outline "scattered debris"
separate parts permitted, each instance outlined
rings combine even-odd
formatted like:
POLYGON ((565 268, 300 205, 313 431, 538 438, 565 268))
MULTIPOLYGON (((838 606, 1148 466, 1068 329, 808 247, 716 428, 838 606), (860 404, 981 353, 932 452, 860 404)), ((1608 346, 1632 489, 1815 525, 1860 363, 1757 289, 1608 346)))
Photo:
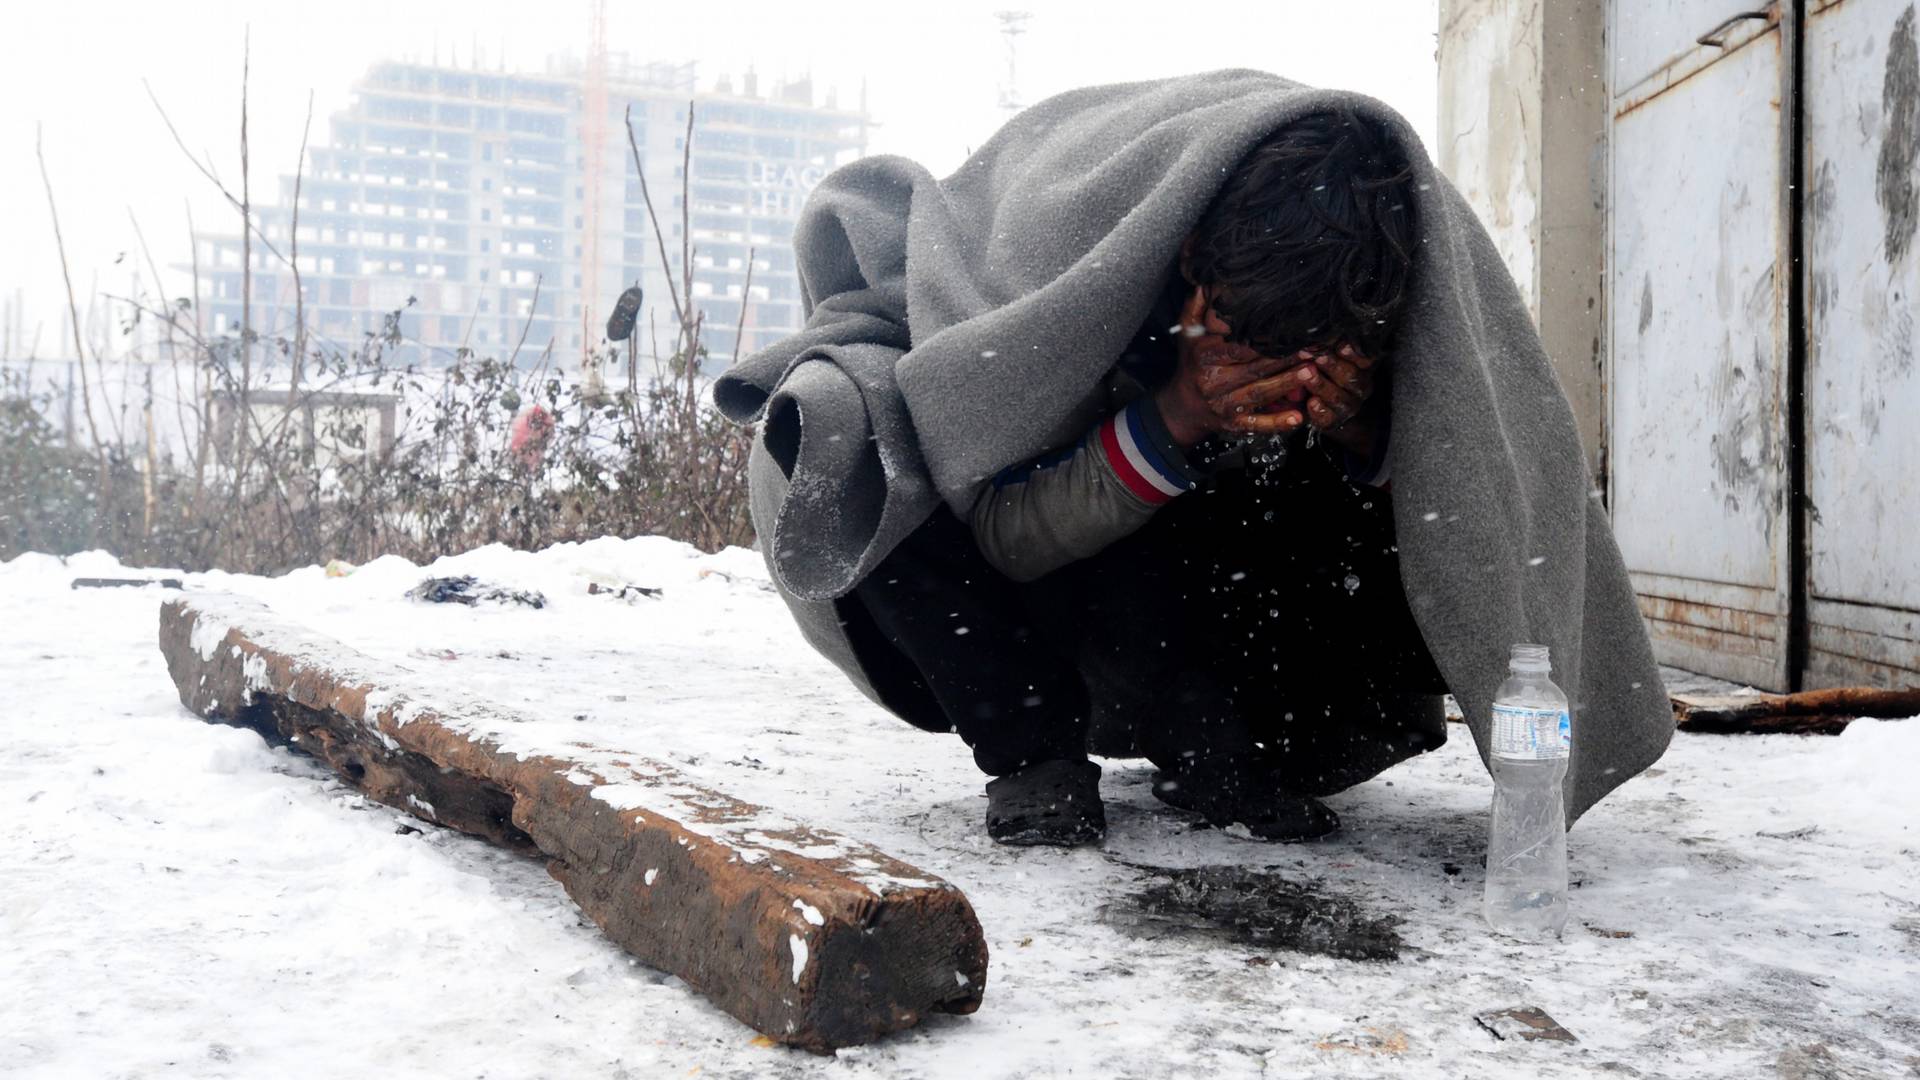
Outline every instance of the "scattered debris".
POLYGON ((638 598, 659 598, 663 593, 663 589, 632 584, 623 584, 616 586, 604 586, 597 583, 589 583, 587 593, 595 595, 610 595, 617 599, 630 602, 638 598))
POLYGON ((431 603, 456 603, 473 606, 483 602, 496 603, 518 603, 537 609, 545 608, 547 601, 543 594, 532 590, 517 590, 483 584, 471 575, 428 578, 406 594, 410 599, 431 603))
POLYGON ((730 572, 710 567, 703 567, 697 572, 697 577, 704 580, 710 577, 716 577, 731 584, 747 584, 763 592, 773 592, 774 588, 771 582, 762 579, 750 577, 743 577, 730 572))
POLYGON ((1781 832, 1757 831, 1755 835, 1764 838, 1780 840, 1796 840, 1809 838, 1820 833, 1820 828, 1816 825, 1810 825, 1797 829, 1781 832))
POLYGON ((1575 1036, 1537 1006, 1516 1006, 1481 1013, 1474 1018, 1478 1024, 1499 1040, 1548 1041, 1570 1043, 1579 1042, 1575 1036))
POLYGON ((1894 921, 1892 928, 1906 937, 1910 945, 1920 950, 1920 917, 1904 916, 1894 921))
POLYGON ((1396 1055, 1405 1053, 1408 1048, 1408 1038, 1403 1031, 1369 1027, 1354 1035, 1335 1038, 1331 1037, 1314 1043, 1316 1049, 1325 1052, 1338 1052, 1371 1055, 1396 1055))
POLYGON ((1595 936, 1611 939, 1630 939, 1635 936, 1634 932, 1629 930, 1612 929, 1588 924, 1585 928, 1595 936))
POLYGON ((358 566, 339 559, 333 559, 326 563, 324 573, 327 578, 343 578, 349 576, 356 570, 358 566))
POLYGON ((1776 1064, 1778 1076, 1783 1080, 1871 1080, 1880 1074, 1856 1067, 1838 1058, 1826 1043, 1813 1043, 1786 1049, 1780 1055, 1776 1064))
POLYGON ((1886 690, 1861 687, 1847 687, 1780 695, 1766 694, 1709 695, 1705 694, 1672 694, 1671 699, 1677 725, 1681 730, 1710 733, 1755 733, 1838 734, 1855 718, 1903 719, 1920 715, 1920 688, 1886 690))
POLYGON ((72 579, 71 586, 73 590, 130 587, 141 587, 151 585, 157 585, 167 589, 179 590, 184 588, 182 581, 174 578, 106 578, 84 577, 72 579))
POLYGON ((1351 960, 1395 960, 1403 944, 1394 929, 1397 917, 1372 917, 1350 898, 1323 891, 1318 882, 1296 880, 1250 867, 1230 865, 1180 869, 1125 864, 1160 878, 1134 896, 1106 905, 1101 918, 1136 936, 1154 938, 1170 934, 1197 933, 1265 947, 1275 947, 1351 960))

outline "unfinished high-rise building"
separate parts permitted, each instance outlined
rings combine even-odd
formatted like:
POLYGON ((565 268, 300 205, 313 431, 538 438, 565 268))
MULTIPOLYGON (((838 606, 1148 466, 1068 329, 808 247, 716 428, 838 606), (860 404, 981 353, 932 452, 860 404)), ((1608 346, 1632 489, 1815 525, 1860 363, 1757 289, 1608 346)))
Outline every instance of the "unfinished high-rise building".
MULTIPOLYGON (((678 275, 685 238, 693 250, 692 307, 704 312, 711 371, 798 328, 803 318, 791 240, 807 192, 834 166, 865 153, 865 110, 841 108, 831 92, 817 102, 811 80, 783 81, 762 92, 753 74, 698 88, 693 65, 635 64, 617 55, 554 65, 541 76, 402 62, 379 63, 357 84, 351 105, 332 118, 327 140, 310 148, 298 195, 298 260, 306 325, 318 342, 351 348, 396 326, 403 340, 387 356, 428 365, 451 360, 462 348, 529 366, 549 351, 566 367, 600 344, 606 319, 622 289, 639 282, 647 300, 635 333, 641 356, 673 348, 673 313, 660 247, 678 275), (625 118, 628 106, 662 235, 654 235, 629 147, 625 118), (694 109, 688 236, 682 236, 681 175, 689 102, 694 109), (743 342, 734 341, 745 304, 743 342)), ((285 176, 278 205, 257 207, 251 321, 257 337, 290 337, 294 321, 294 176, 285 176)), ((213 333, 234 335, 243 319, 241 238, 235 230, 196 237, 201 303, 213 333)))

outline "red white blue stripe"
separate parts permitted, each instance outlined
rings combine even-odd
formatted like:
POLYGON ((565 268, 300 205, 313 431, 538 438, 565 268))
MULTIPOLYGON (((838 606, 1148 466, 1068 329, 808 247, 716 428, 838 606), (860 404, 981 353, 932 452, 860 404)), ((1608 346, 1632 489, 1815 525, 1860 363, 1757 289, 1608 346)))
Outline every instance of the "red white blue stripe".
POLYGON ((1154 505, 1163 504, 1189 489, 1190 485, 1183 475, 1166 461, 1149 436, 1141 416, 1141 405, 1136 401, 1101 423, 1096 434, 1108 462, 1126 488, 1142 500, 1154 505))

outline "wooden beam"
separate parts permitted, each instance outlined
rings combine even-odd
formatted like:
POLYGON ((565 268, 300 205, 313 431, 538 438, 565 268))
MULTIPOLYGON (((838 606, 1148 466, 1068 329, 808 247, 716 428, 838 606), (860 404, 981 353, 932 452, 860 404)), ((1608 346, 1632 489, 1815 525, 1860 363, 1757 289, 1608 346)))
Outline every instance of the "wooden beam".
POLYGON ((1891 690, 1851 687, 1779 695, 1769 694, 1722 695, 1671 694, 1676 723, 1681 730, 1714 733, 1776 733, 1839 734, 1854 718, 1865 717, 1897 719, 1920 716, 1920 688, 1891 690))
POLYGON ((971 1013, 982 1001, 988 954, 976 915, 959 889, 855 840, 817 829, 695 783, 662 763, 581 743, 562 753, 523 753, 503 744, 528 719, 482 701, 415 693, 419 676, 288 624, 255 601, 217 594, 195 594, 163 603, 158 640, 184 705, 210 720, 252 728, 314 755, 370 797, 420 817, 547 860, 550 872, 613 941, 652 967, 676 975, 721 1008, 775 1041, 818 1052, 866 1042, 915 1024, 929 1012, 971 1013))

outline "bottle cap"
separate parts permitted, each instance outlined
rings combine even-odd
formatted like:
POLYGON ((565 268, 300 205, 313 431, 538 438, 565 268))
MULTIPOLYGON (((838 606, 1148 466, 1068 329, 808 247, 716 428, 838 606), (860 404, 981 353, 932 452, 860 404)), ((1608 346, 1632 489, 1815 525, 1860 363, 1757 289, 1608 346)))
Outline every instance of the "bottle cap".
POLYGON ((1549 647, 1541 644, 1516 643, 1511 646, 1510 655, 1510 670, 1545 671, 1550 669, 1549 647))

